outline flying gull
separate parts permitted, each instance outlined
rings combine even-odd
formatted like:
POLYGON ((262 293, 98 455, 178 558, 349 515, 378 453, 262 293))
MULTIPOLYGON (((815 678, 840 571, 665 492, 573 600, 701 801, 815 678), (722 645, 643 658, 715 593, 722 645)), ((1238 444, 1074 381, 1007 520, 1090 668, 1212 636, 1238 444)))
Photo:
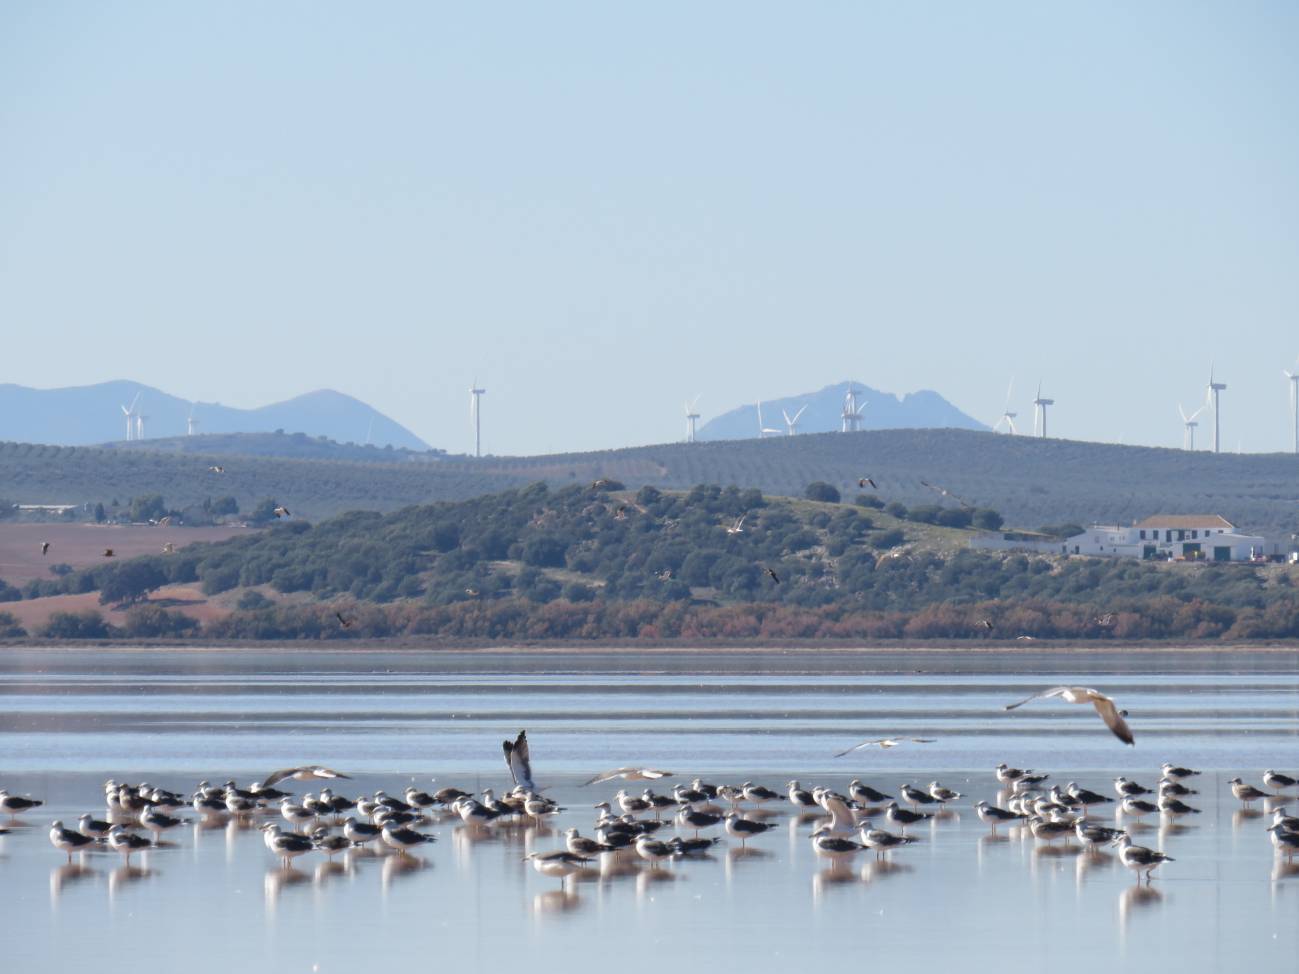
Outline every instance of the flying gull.
POLYGON ((1074 686, 1060 686, 1033 695, 1023 700, 1005 706, 1005 710, 1013 710, 1034 700, 1058 697, 1071 704, 1092 704, 1097 712, 1117 738, 1129 745, 1135 745, 1133 734, 1123 718, 1127 716, 1127 712, 1119 710, 1111 698, 1094 689, 1074 686))
POLYGON ((882 749, 888 749, 908 742, 915 743, 934 743, 936 739, 912 738, 886 738, 864 741, 834 755, 835 758, 843 757, 859 749, 876 746, 882 749))
POLYGON ((628 781, 639 781, 656 780, 674 775, 669 771, 658 770, 647 768, 624 767, 598 774, 582 783, 582 787, 617 779, 628 781))
POLYGON ((305 781, 335 779, 350 779, 350 776, 322 766, 303 766, 274 771, 263 780, 262 787, 269 788, 281 781, 292 778, 297 781, 305 781))

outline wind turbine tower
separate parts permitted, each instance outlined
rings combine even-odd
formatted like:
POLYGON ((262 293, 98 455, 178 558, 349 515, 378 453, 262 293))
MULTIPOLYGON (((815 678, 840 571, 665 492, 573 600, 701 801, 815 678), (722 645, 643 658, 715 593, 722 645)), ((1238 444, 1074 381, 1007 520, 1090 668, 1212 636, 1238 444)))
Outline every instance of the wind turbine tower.
POLYGON ((1290 395, 1292 414, 1293 452, 1299 456, 1299 370, 1293 373, 1285 369, 1283 373, 1290 382, 1290 395))
POLYGON ((805 403, 791 418, 787 411, 782 409, 782 413, 787 429, 787 435, 792 436, 796 434, 797 426, 797 422, 807 407, 805 403))
POLYGON ((475 444, 475 458, 481 458, 481 421, 480 398, 487 390, 477 387, 476 379, 471 387, 471 418, 474 426, 475 444))
POLYGON ((195 429, 199 422, 194 416, 195 404, 192 404, 187 419, 187 436, 191 436, 195 435, 195 429))
POLYGON ((144 429, 145 429, 144 423, 149 417, 145 415, 137 413, 135 417, 136 421, 136 440, 143 440, 145 437, 144 429))
POLYGON ((1184 433, 1183 450, 1192 451, 1195 449, 1194 445, 1195 429, 1199 426, 1196 417, 1207 407, 1203 406, 1188 416, 1179 402, 1178 410, 1184 425, 1184 433))
POLYGON ((1035 433, 1041 438, 1046 438, 1047 434, 1046 413, 1046 408, 1055 404, 1055 400, 1041 397, 1041 383, 1039 382, 1038 392, 1033 404, 1035 408, 1034 423, 1035 433))
POLYGON ((691 445, 697 441, 696 430, 697 420, 701 417, 697 410, 697 404, 702 394, 696 396, 694 400, 685 403, 686 432, 686 442, 691 445))
POLYGON ((135 431, 138 424, 137 419, 136 407, 141 394, 137 392, 130 406, 121 405, 120 407, 125 418, 126 428, 126 440, 129 442, 136 438, 135 431))
POLYGON ((844 400, 843 410, 841 415, 842 423, 841 432, 856 432, 861 431, 862 413, 867 404, 863 402, 859 405, 857 401, 857 395, 854 387, 850 384, 844 400))
POLYGON ((1220 392, 1226 390, 1227 384, 1215 381, 1213 368, 1211 364, 1211 375, 1207 390, 1213 409, 1213 453, 1220 453, 1220 392))

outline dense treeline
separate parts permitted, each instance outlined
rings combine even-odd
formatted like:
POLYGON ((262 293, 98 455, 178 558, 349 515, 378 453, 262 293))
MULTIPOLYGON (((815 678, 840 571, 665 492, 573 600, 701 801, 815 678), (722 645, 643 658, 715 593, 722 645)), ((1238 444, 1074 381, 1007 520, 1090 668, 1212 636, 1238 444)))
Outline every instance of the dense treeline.
POLYGON ((1159 565, 1134 561, 983 552, 961 547, 961 531, 929 523, 944 509, 891 511, 853 505, 765 498, 759 491, 701 485, 681 494, 645 487, 634 494, 606 483, 553 490, 542 484, 461 502, 409 508, 389 515, 355 511, 316 525, 294 519, 253 535, 32 581, 20 593, 0 582, 0 597, 99 592, 100 603, 130 607, 125 628, 113 629, 96 613, 57 617, 35 634, 58 638, 181 636, 198 632, 190 620, 143 601, 150 591, 174 583, 199 584, 209 596, 241 589, 237 612, 204 628, 204 637, 276 639, 401 636, 498 639, 726 638, 863 639, 1067 638, 1071 639, 1286 638, 1299 636, 1299 596, 1290 567, 1229 564, 1159 565))

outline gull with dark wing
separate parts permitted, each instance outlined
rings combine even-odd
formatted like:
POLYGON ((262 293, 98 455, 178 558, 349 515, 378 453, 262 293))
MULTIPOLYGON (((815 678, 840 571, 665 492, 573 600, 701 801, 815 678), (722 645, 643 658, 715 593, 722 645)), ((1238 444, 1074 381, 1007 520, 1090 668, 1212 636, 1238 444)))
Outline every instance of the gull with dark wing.
POLYGON ((1164 763, 1161 767, 1162 777, 1168 779, 1177 780, 1179 781, 1189 777, 1201 775, 1200 771, 1174 765, 1170 763, 1164 763))
POLYGON ((888 749, 906 743, 918 743, 923 744, 934 743, 937 739, 913 738, 884 738, 864 741, 834 755, 835 758, 843 757, 857 750, 869 747, 878 747, 882 749, 888 749))
POLYGON ((863 841, 866 846, 876 851, 878 857, 882 857, 893 849, 919 841, 916 837, 895 834, 882 829, 872 828, 863 823, 860 830, 863 841))
POLYGON ((1034 700, 1058 697, 1069 704, 1091 704, 1112 732, 1124 743, 1130 745, 1134 744, 1133 734, 1123 718, 1127 716, 1127 712, 1119 710, 1111 698, 1094 689, 1074 686, 1059 686, 1033 695, 1015 703, 1005 706, 1005 710, 1013 710, 1034 700))
POLYGON ((96 843, 96 839, 85 835, 80 832, 64 829, 62 821, 56 820, 51 825, 49 836, 51 844, 57 849, 66 852, 69 862, 71 862, 73 853, 78 852, 96 843))
POLYGON ((304 766, 274 771, 261 782, 261 789, 267 789, 281 781, 292 779, 298 781, 304 781, 338 779, 350 779, 350 776, 322 766, 304 766))
POLYGON ((15 795, 10 795, 6 790, 0 789, 0 811, 14 818, 21 813, 43 805, 44 801, 15 795))
POLYGON ((981 820, 990 825, 995 834, 997 824, 1021 821, 1027 817, 1022 814, 1006 810, 990 804, 984 799, 975 804, 976 813, 981 820))
POLYGON ((767 822, 761 822, 741 817, 737 812, 732 812, 725 816, 725 826, 727 833, 736 838, 740 838, 743 847, 749 838, 765 833, 778 827, 775 823, 767 822))
POLYGON ((526 730, 521 730, 513 742, 507 740, 502 743, 504 756, 512 777, 517 786, 533 791, 538 790, 533 779, 530 761, 530 750, 526 735, 526 730))
POLYGON ((1280 791, 1294 786, 1298 783, 1295 778, 1275 771, 1270 769, 1264 771, 1262 778, 1263 782, 1266 786, 1275 790, 1280 791))
POLYGON ((1274 824, 1266 830, 1271 834, 1272 842, 1278 853, 1287 856, 1287 862, 1292 862, 1295 854, 1299 852, 1299 834, 1285 830, 1280 824, 1274 824))
POLYGON ((1136 797, 1147 794, 1151 794, 1152 790, 1143 786, 1134 780, 1130 780, 1123 776, 1119 776, 1114 779, 1115 790, 1121 799, 1129 797, 1136 797))
POLYGON ((673 772, 647 768, 629 767, 623 767, 614 770, 603 772, 581 783, 582 787, 617 779, 628 781, 650 781, 673 776, 673 772))
POLYGON ((153 843, 148 839, 127 831, 122 825, 114 825, 110 830, 106 840, 110 847, 124 856, 127 864, 129 865, 131 855, 135 852, 152 847, 153 843))
POLYGON ((1117 840, 1120 851, 1120 858, 1123 864, 1137 873, 1139 883, 1143 871, 1148 885, 1151 879, 1151 872, 1162 863, 1176 861, 1159 851, 1140 846, 1133 845, 1130 836, 1125 833, 1117 840))

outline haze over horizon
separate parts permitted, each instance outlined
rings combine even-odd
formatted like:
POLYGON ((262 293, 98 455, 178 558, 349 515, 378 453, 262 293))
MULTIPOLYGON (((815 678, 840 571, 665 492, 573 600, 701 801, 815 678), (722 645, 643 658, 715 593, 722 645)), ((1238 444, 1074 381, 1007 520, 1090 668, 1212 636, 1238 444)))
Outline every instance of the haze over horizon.
POLYGON ((1278 451, 1290 446, 1286 379, 1298 356, 1299 134, 1290 122, 1299 85, 1299 7, 1279 2, 1200 6, 1169 3, 899 7, 876 3, 799 9, 753 4, 475 8, 395 2, 380 13, 340 4, 130 5, 10 4, 0 16, 0 315, 6 339, 0 381, 45 388, 129 378, 187 398, 250 408, 326 387, 357 397, 450 452, 472 449, 468 387, 482 385, 485 452, 531 454, 680 440, 683 400, 699 395, 703 422, 739 405, 803 393, 849 378, 898 394, 931 388, 988 426, 1000 415, 1011 376, 1022 427, 1039 377, 1054 406, 1049 430, 1060 437, 1177 446, 1183 434, 1175 407, 1200 405, 1211 361, 1223 382, 1223 449, 1278 451))

